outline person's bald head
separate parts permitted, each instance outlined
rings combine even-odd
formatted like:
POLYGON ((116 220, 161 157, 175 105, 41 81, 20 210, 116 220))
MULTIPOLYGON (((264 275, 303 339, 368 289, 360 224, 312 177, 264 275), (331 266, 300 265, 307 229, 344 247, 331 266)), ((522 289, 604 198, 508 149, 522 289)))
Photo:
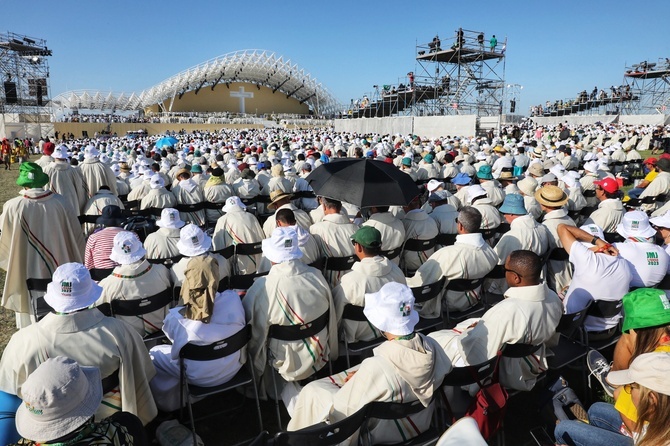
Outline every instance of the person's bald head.
POLYGON ((538 285, 541 281, 542 263, 541 258, 534 252, 527 250, 517 250, 509 254, 504 265, 505 271, 505 275, 507 282, 510 287, 514 287, 538 285))

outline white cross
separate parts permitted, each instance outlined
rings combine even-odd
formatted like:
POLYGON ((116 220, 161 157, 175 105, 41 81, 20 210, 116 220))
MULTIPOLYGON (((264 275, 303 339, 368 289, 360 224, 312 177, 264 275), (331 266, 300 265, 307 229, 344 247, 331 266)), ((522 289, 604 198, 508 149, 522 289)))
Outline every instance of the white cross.
POLYGON ((245 113, 245 99, 248 98, 253 98, 255 93, 251 92, 245 92, 244 88, 242 85, 237 92, 233 91, 230 92, 230 96, 233 97, 239 98, 239 103, 240 113, 245 113))

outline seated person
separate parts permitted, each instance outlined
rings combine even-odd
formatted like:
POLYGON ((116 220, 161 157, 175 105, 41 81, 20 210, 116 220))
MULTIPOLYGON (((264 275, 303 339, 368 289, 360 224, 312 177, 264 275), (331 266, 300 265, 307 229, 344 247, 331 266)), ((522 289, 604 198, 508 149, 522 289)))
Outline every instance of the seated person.
MULTIPOLYGON (((619 256, 615 248, 604 240, 603 234, 597 226, 593 225, 584 226, 580 228, 560 223, 557 229, 559 237, 564 248, 569 255, 569 260, 574 266, 573 277, 563 302, 566 313, 573 313, 582 310, 592 301, 620 301, 628 291, 632 275, 627 261, 619 256)), ((587 316, 584 323, 585 328, 589 333, 589 339, 596 339, 597 334, 602 334, 605 338, 610 337, 617 326, 621 315, 610 318, 587 316)))
POLYGON ((96 423, 94 416, 103 394, 100 372, 96 367, 83 367, 73 360, 62 356, 56 356, 45 361, 34 370, 26 380, 22 389, 23 404, 16 411, 16 427, 23 439, 18 444, 25 446, 52 445, 64 445, 75 446, 79 445, 104 444, 123 446, 135 446, 147 444, 146 434, 140 420, 133 414, 126 412, 119 412, 96 423))
POLYGON ((148 235, 144 242, 144 246, 146 250, 146 257, 149 259, 165 259, 175 257, 180 254, 177 245, 180 238, 180 230, 185 224, 180 218, 179 212, 173 208, 166 208, 161 211, 161 218, 155 221, 159 229, 155 232, 148 235))
MULTIPOLYGON (((133 300, 152 296, 172 287, 169 270, 163 264, 150 264, 145 258, 146 251, 135 233, 128 231, 121 231, 115 237, 110 259, 119 264, 108 277, 98 283, 103 289, 102 296, 96 301, 96 306, 116 300, 133 300)), ((140 316, 118 316, 118 318, 130 324, 142 337, 160 330, 164 319, 169 309, 167 305, 163 308, 140 316)))
MULTIPOLYGON (((172 345, 159 345, 152 348, 150 352, 157 373, 150 385, 159 410, 173 411, 179 408, 180 397, 179 393, 180 377, 179 352, 185 344, 206 345, 219 341, 235 334, 246 325, 244 311, 239 295, 232 290, 217 293, 218 276, 214 258, 200 257, 190 262, 186 270, 181 294, 184 305, 171 309, 163 323, 163 330, 172 345)), ((185 361, 186 376, 190 384, 209 387, 226 383, 239 371, 246 358, 238 351, 231 355, 213 361, 185 361)))
POLYGON ((461 323, 451 330, 441 330, 430 334, 443 348, 454 365, 476 365, 494 357, 505 343, 522 343, 543 344, 536 352, 524 358, 502 358, 500 366, 500 381, 505 387, 520 390, 528 390, 532 389, 539 374, 547 369, 545 344, 556 334, 556 328, 563 312, 562 304, 555 292, 551 291, 541 279, 542 263, 538 255, 528 250, 519 250, 511 253, 507 258, 504 265, 505 275, 509 288, 504 295, 504 300, 488 310, 480 319, 469 319, 461 323))
POLYGON ((67 356, 84 365, 97 367, 102 377, 109 382, 118 371, 119 386, 109 385, 97 412, 98 418, 104 418, 120 410, 130 412, 138 416, 145 425, 158 414, 148 382, 155 376, 155 370, 142 339, 133 328, 124 322, 104 315, 93 305, 101 295, 103 289, 93 281, 84 265, 77 263, 67 263, 58 267, 44 297, 45 301, 54 310, 38 322, 20 330, 13 335, 3 353, 0 362, 0 391, 19 396, 26 378, 48 357, 67 356))
POLYGON ((192 224, 188 224, 180 230, 180 239, 177 245, 180 254, 185 256, 175 263, 170 270, 172 281, 175 286, 180 286, 184 278, 184 273, 188 266, 191 260, 200 257, 211 257, 216 259, 218 267, 218 274, 219 280, 229 276, 230 270, 230 264, 223 256, 210 252, 212 245, 212 239, 196 225, 192 224))
POLYGON ((667 377, 670 372, 670 353, 662 352, 644 353, 635 358, 627 369, 608 373, 608 380, 618 388, 615 392, 615 401, 623 394, 628 394, 639 417, 638 421, 629 428, 623 421, 615 406, 602 402, 594 403, 588 410, 589 424, 574 420, 562 421, 556 426, 554 433, 558 444, 600 446, 627 445, 668 445, 668 426, 670 426, 670 413, 667 409, 670 405, 670 388, 667 377))
MULTIPOLYGON (((436 341, 413 331, 419 319, 418 313, 413 309, 414 297, 408 286, 390 281, 377 292, 365 295, 365 314, 371 324, 377 328, 387 340, 374 350, 374 356, 366 359, 358 366, 338 374, 310 383, 302 389, 297 399, 288 430, 298 430, 326 420, 331 423, 339 421, 356 412, 366 404, 373 401, 388 402, 408 402, 420 400, 425 407, 429 408, 433 395, 451 368, 451 364, 436 341)), ((412 416, 411 422, 403 422, 372 420, 369 425, 373 444, 393 443, 415 437, 430 426, 432 410, 428 409, 412 416)))
MULTIPOLYGON (((494 251, 484 240, 480 231, 482 215, 475 207, 465 206, 460 211, 456 220, 458 234, 453 245, 443 247, 430 256, 426 262, 420 266, 415 275, 407 280, 409 287, 421 287, 438 281, 443 277, 447 277, 447 284, 454 279, 481 279, 492 270, 498 262, 498 257, 494 251)), ((445 290, 444 294, 424 303, 419 310, 420 315, 426 317, 441 317, 443 308, 448 307, 450 311, 460 311, 470 308, 479 302, 481 290, 478 286, 475 290, 464 291, 445 290)))

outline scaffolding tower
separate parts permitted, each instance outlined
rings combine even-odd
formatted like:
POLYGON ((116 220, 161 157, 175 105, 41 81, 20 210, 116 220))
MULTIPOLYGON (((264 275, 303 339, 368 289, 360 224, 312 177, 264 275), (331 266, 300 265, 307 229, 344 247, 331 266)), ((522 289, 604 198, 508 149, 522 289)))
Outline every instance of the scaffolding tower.
POLYGON ((49 72, 48 57, 52 56, 52 52, 46 45, 46 40, 8 32, 0 35, 0 75, 2 79, 2 91, 0 95, 0 113, 14 115, 26 122, 40 122, 40 116, 50 116, 46 105, 49 101, 49 72))
POLYGON ((624 76, 624 93, 627 93, 634 98, 640 98, 636 101, 627 101, 622 104, 621 114, 666 114, 669 106, 670 108, 670 58, 661 58, 655 63, 644 61, 626 68, 624 76))

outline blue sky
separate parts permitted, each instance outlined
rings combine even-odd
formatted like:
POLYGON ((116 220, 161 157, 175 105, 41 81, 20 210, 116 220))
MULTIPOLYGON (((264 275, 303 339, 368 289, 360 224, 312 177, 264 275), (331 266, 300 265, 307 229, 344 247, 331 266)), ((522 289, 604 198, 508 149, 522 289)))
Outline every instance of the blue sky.
POLYGON ((427 43, 437 33, 446 41, 459 27, 496 35, 500 42, 508 38, 505 83, 523 85, 519 110, 526 113, 529 106, 551 100, 572 97, 582 90, 622 84, 625 66, 645 60, 656 62, 659 57, 670 57, 670 0, 646 0, 637 4, 617 0, 511 1, 336 1, 256 1, 252 2, 147 0, 74 1, 70 0, 2 0, 4 30, 46 39, 53 52, 50 62, 50 90, 52 97, 64 91, 84 88, 130 92, 145 89, 187 68, 223 54, 244 49, 266 49, 291 60, 317 79, 343 104, 370 92, 373 85, 394 84, 409 71, 417 70, 415 59, 415 43, 427 43))

